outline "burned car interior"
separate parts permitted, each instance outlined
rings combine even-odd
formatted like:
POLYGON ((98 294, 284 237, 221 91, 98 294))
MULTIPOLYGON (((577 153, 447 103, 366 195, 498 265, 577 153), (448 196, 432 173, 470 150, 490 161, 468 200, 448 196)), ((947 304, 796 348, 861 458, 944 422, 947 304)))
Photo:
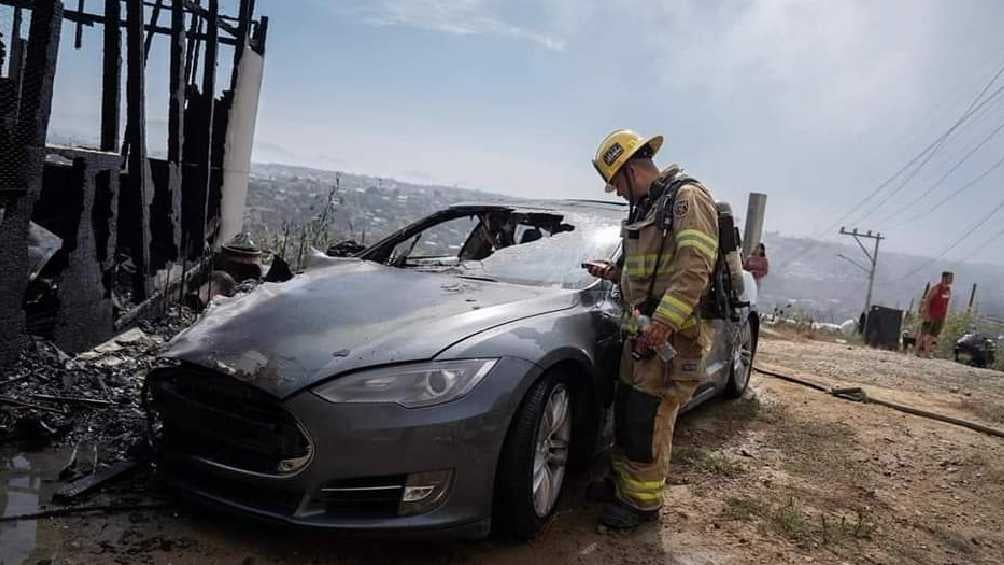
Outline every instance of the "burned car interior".
POLYGON ((419 267, 436 265, 429 259, 438 259, 446 266, 451 258, 455 262, 469 260, 481 260, 506 247, 531 243, 562 232, 575 230, 574 226, 563 223, 564 216, 556 213, 520 211, 504 208, 485 208, 480 210, 459 209, 453 214, 442 214, 431 223, 424 222, 410 230, 406 229, 388 238, 395 245, 389 245, 387 240, 378 244, 378 250, 366 258, 397 267, 419 267))
POLYGON ((400 230, 361 254, 361 258, 394 267, 437 272, 455 271, 459 276, 523 284, 582 288, 591 282, 580 267, 582 260, 598 256, 612 258, 618 246, 618 232, 613 222, 598 224, 594 216, 554 211, 498 206, 457 206, 400 230))

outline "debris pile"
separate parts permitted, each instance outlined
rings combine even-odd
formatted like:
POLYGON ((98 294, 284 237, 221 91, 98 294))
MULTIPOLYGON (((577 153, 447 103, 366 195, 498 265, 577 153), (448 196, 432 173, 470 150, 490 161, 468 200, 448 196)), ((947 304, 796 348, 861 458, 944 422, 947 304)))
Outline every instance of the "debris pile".
POLYGON ((33 447, 64 446, 73 448, 73 455, 67 463, 70 477, 75 467, 81 466, 92 471, 137 455, 136 450, 143 448, 147 421, 142 406, 141 390, 146 372, 158 362, 159 346, 196 320, 194 313, 187 308, 171 308, 164 317, 154 322, 142 322, 136 327, 88 351, 75 356, 69 356, 47 340, 35 339, 26 347, 15 364, 7 369, 0 378, 0 443, 19 442, 33 447))

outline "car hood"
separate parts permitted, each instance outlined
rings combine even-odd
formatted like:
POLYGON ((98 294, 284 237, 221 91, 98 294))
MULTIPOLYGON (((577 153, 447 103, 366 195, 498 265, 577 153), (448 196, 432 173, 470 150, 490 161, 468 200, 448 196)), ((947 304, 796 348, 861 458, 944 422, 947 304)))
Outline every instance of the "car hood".
POLYGON ((523 318, 573 307, 579 299, 576 291, 462 279, 451 275, 392 268, 368 261, 352 260, 310 271, 284 283, 263 283, 251 293, 218 302, 196 323, 168 343, 163 355, 229 374, 278 397, 285 397, 321 380, 360 367, 430 359, 452 345, 476 333, 523 318))

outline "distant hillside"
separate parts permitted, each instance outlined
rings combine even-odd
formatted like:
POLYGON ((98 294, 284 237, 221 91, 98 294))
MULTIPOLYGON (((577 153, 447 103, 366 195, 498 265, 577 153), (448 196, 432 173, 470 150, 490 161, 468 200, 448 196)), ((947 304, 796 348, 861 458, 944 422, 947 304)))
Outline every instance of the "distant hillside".
POLYGON ((333 196, 328 225, 334 237, 371 243, 401 227, 432 212, 458 202, 482 200, 506 200, 506 197, 463 188, 413 184, 355 174, 279 165, 253 165, 245 214, 245 228, 255 234, 280 232, 285 224, 299 226, 322 212, 329 197, 333 196))
MULTIPOLYGON (((764 238, 772 268, 761 292, 770 305, 783 306, 787 304, 813 314, 821 321, 841 321, 857 317, 863 307, 867 282, 867 274, 837 255, 842 254, 861 264, 868 263, 860 248, 850 239, 845 242, 825 242, 804 238, 785 237, 776 232, 768 232, 764 238)), ((977 284, 977 307, 981 312, 999 317, 1004 316, 1004 267, 990 264, 958 263, 947 261, 930 262, 928 257, 880 251, 879 267, 872 304, 903 309, 918 301, 928 282, 936 281, 944 269, 956 272, 952 308, 958 310, 967 306, 973 282, 977 284), (925 268, 909 278, 902 277, 929 262, 925 268)))
MULTIPOLYGON (((406 183, 362 175, 279 165, 253 165, 245 218, 246 228, 263 239, 282 230, 284 223, 299 226, 322 212, 334 186, 338 184, 329 213, 331 238, 372 242, 423 216, 457 202, 483 200, 508 200, 505 196, 462 188, 406 183)), ((776 232, 768 232, 764 238, 772 268, 761 292, 768 308, 790 306, 813 316, 816 320, 840 322, 857 317, 863 306, 867 276, 837 254, 843 254, 861 263, 866 262, 859 248, 851 241, 836 243, 784 236, 776 232)), ((881 252, 879 274, 873 298, 873 304, 906 309, 922 293, 927 282, 935 280, 943 269, 957 272, 953 308, 965 308, 972 282, 978 284, 977 304, 982 312, 1004 319, 1004 267, 994 265, 934 263, 910 279, 902 280, 902 275, 929 261, 925 257, 894 253, 881 252)))

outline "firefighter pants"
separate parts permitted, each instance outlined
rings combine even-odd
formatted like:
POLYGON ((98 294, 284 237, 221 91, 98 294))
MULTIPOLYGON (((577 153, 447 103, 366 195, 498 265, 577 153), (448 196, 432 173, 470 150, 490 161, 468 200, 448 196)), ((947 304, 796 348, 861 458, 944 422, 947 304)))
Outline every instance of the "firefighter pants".
POLYGON ((662 505, 662 492, 670 464, 673 434, 679 409, 689 401, 703 376, 703 349, 697 341, 675 334, 670 341, 678 353, 667 366, 657 355, 638 361, 631 356, 633 340, 626 340, 622 355, 615 409, 615 446, 611 454, 611 465, 619 500, 636 509, 646 511, 659 509, 662 505))

